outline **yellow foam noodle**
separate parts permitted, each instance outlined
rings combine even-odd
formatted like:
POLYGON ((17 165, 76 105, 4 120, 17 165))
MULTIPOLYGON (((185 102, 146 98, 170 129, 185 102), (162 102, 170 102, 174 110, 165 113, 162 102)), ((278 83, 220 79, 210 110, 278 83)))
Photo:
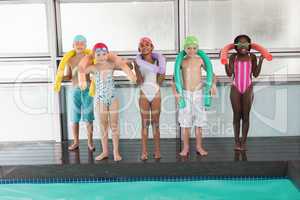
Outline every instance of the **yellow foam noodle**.
POLYGON ((93 80, 92 79, 89 90, 89 95, 92 97, 96 96, 95 95, 95 81, 93 80))
MULTIPOLYGON (((68 63, 70 59, 76 55, 76 51, 75 50, 71 50, 65 54, 60 62, 59 66, 58 67, 55 79, 54 86, 54 90, 55 92, 59 92, 61 88, 61 83, 63 80, 65 68, 66 64, 68 63)), ((92 53, 93 52, 89 49, 85 49, 83 53, 88 55, 92 53)))
POLYGON ((59 64, 55 79, 54 87, 54 91, 57 92, 59 92, 61 88, 61 83, 63 79, 65 67, 66 65, 73 56, 75 56, 76 53, 75 50, 70 50, 72 51, 67 52, 63 57, 59 64))

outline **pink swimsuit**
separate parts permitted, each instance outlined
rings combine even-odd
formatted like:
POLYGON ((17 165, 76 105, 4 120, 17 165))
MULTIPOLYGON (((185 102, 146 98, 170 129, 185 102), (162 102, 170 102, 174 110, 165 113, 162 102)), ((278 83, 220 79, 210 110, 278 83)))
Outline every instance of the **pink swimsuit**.
POLYGON ((251 78, 252 70, 252 64, 250 60, 248 61, 242 61, 235 59, 234 66, 234 73, 233 84, 238 90, 241 94, 244 94, 245 92, 249 87, 252 83, 252 76, 251 78))

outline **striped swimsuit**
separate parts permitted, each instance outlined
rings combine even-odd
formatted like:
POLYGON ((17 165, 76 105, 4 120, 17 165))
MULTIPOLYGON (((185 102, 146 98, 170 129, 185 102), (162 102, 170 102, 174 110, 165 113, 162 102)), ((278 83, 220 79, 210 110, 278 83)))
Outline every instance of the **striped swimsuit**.
POLYGON ((252 70, 252 65, 251 60, 246 61, 242 61, 235 59, 234 66, 234 70, 233 85, 237 88, 240 93, 240 94, 244 94, 247 89, 251 86, 252 82, 252 76, 251 78, 252 70))

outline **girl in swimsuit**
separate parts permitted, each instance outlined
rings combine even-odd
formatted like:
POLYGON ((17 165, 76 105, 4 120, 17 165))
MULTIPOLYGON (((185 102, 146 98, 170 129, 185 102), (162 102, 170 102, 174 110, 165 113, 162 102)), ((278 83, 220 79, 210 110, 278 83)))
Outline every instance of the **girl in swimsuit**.
POLYGON ((226 70, 226 74, 233 79, 231 88, 230 97, 231 102, 233 111, 233 122, 235 142, 235 149, 240 151, 246 150, 246 144, 247 136, 249 128, 249 115, 253 100, 253 90, 252 75, 257 78, 260 73, 264 57, 260 56, 257 64, 257 58, 254 53, 250 53, 251 45, 251 39, 246 35, 239 35, 234 39, 235 49, 238 52, 232 54, 229 59, 229 64, 225 64, 226 70), (242 119, 242 138, 240 138, 240 122, 242 119))
MULTIPOLYGON (((99 160, 107 159, 109 154, 108 147, 108 136, 109 124, 112 131, 113 151, 114 160, 119 162, 122 158, 119 152, 119 112, 118 114, 119 106, 119 102, 115 94, 115 86, 113 78, 113 74, 114 70, 121 70, 125 72, 130 80, 135 83, 137 78, 135 76, 126 64, 126 62, 122 61, 120 57, 116 56, 115 57, 114 61, 110 61, 109 58, 110 54, 106 45, 102 43, 97 43, 93 49, 95 64, 89 66, 85 69, 85 73, 93 72, 96 86, 96 94, 94 98, 96 102, 96 109, 99 116, 100 124, 100 128, 102 135, 101 141, 102 145, 102 153, 94 159, 99 160)), ((91 60, 90 56, 85 58, 91 60)))
POLYGON ((147 142, 148 136, 148 129, 151 123, 152 127, 154 142, 154 159, 161 159, 160 152, 160 136, 159 123, 161 103, 160 87, 165 77, 165 70, 166 60, 161 54, 152 52, 154 47, 151 39, 145 37, 140 40, 138 49, 141 54, 136 56, 135 65, 134 64, 137 77, 137 81, 141 88, 140 93, 139 103, 142 122, 141 136, 142 138, 142 151, 141 160, 147 160, 148 158, 147 142))

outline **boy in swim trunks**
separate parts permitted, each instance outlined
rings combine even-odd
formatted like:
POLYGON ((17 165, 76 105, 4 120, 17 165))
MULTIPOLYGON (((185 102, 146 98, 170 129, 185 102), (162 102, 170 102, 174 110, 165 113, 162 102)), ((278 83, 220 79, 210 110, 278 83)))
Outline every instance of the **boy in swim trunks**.
MULTIPOLYGON (((85 55, 83 52, 86 48, 86 39, 83 35, 78 35, 74 37, 73 43, 73 47, 77 54, 71 58, 67 64, 67 72, 66 76, 64 76, 63 80, 72 80, 72 88, 70 93, 71 113, 72 130, 74 139, 74 143, 67 148, 71 151, 79 148, 79 124, 80 120, 86 122, 86 126, 88 133, 88 148, 90 151, 94 151, 95 147, 93 143, 93 122, 94 118, 93 107, 93 98, 89 96, 89 91, 88 89, 81 91, 78 85, 78 65, 81 60, 85 55)), ((86 79, 90 82, 89 75, 86 75, 86 79)))
MULTIPOLYGON (((182 129, 183 133, 183 148, 179 155, 182 156, 187 156, 189 153, 189 136, 191 128, 195 125, 196 146, 196 150, 197 154, 205 156, 209 153, 203 148, 202 141, 202 128, 206 121, 206 114, 204 108, 202 86, 203 88, 202 80, 201 67, 206 71, 205 66, 203 60, 197 55, 198 47, 198 41, 196 37, 192 36, 188 36, 185 40, 184 44, 184 48, 187 55, 184 59, 181 66, 183 85, 184 90, 183 94, 186 104, 185 108, 179 109, 179 115, 178 120, 182 129)), ((213 83, 211 90, 211 94, 214 95, 216 94, 216 80, 215 75, 213 83)), ((176 89, 172 91, 175 93, 176 100, 178 103, 179 95, 176 90, 176 89)))

